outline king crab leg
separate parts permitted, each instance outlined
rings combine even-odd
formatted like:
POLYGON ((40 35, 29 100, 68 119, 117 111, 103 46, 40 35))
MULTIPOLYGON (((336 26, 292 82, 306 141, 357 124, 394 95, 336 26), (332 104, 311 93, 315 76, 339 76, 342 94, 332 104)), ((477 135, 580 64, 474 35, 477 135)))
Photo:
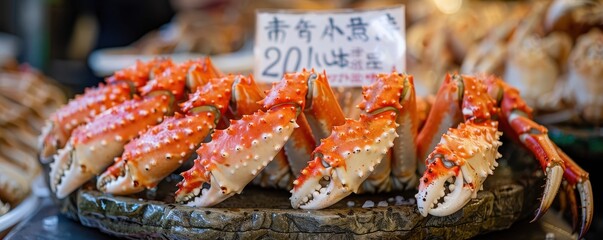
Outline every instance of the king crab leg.
POLYGON ((298 127, 294 130, 289 139, 285 144, 284 151, 277 154, 277 158, 266 167, 257 178, 262 178, 260 185, 265 186, 274 181, 268 180, 273 178, 280 179, 283 184, 286 180, 286 185, 281 184, 279 187, 285 189, 291 189, 292 180, 300 175, 301 171, 307 164, 312 152, 317 145, 316 142, 330 134, 332 128, 343 124, 345 119, 344 115, 326 78, 326 71, 321 74, 317 74, 317 78, 308 80, 308 89, 304 114, 300 114, 296 121, 298 127))
POLYGON ((98 87, 87 89, 84 94, 78 96, 63 107, 58 110, 49 118, 39 138, 40 160, 44 163, 48 163, 52 161, 52 157, 57 151, 65 146, 73 130, 82 125, 87 123, 97 115, 104 111, 122 103, 127 100, 131 99, 138 91, 137 89, 145 85, 153 72, 160 72, 174 64, 169 60, 154 60, 147 63, 137 62, 134 66, 118 71, 112 76, 106 79, 106 85, 100 84, 98 87))
MULTIPOLYGON (((423 176, 420 180, 419 191, 416 195, 418 210, 424 216, 431 214, 437 216, 445 216, 453 213, 462 208, 471 198, 475 198, 487 176, 492 173, 497 164, 495 160, 501 156, 496 149, 502 144, 498 139, 502 135, 498 130, 498 122, 491 119, 499 111, 495 106, 495 102, 488 93, 487 87, 474 77, 454 75, 445 83, 456 85, 462 95, 459 97, 461 105, 461 112, 465 121, 455 128, 451 128, 444 134, 432 153, 426 159, 427 168, 423 176)), ((451 90, 456 87, 450 86, 451 90)))
POLYGON ((177 114, 173 117, 169 117, 162 123, 149 129, 148 131, 132 141, 125 146, 125 151, 119 159, 100 176, 97 182, 97 188, 105 192, 122 195, 136 193, 148 188, 153 188, 164 178, 183 164, 199 146, 202 141, 215 129, 218 121, 228 108, 231 96, 233 85, 238 83, 243 76, 230 75, 223 78, 215 78, 206 80, 206 84, 193 93, 186 102, 181 105, 183 111, 187 115, 177 114))
MULTIPOLYGON (((250 77, 243 80, 245 80, 234 86, 233 102, 237 103, 230 106, 230 111, 227 111, 228 119, 239 119, 245 115, 250 115, 263 107, 259 102, 266 96, 256 85, 251 75, 250 77)), ((253 180, 253 184, 264 187, 285 188, 290 185, 289 177, 291 174, 289 163, 284 150, 281 150, 259 175, 253 180)), ((295 130, 293 135, 300 129, 299 128, 295 130)))
POLYGON ((185 179, 178 184, 179 189, 176 193, 176 201, 186 203, 191 206, 212 206, 241 191, 250 182, 268 165, 282 148, 296 127, 296 120, 305 105, 308 79, 317 75, 305 72, 294 74, 286 74, 282 81, 274 84, 268 95, 261 103, 267 111, 258 110, 252 115, 245 115, 241 120, 231 120, 230 126, 224 130, 217 130, 212 136, 212 141, 202 144, 197 151, 198 157, 195 161, 193 168, 181 174, 185 179))
MULTIPOLYGON (((313 98, 308 97, 309 87, 321 81, 326 81, 326 76, 312 72, 304 71, 300 73, 286 74, 282 81, 275 83, 265 99, 261 102, 264 110, 258 111, 251 115, 245 115, 241 120, 233 121, 226 130, 217 130, 212 136, 212 142, 202 144, 197 151, 199 158, 195 160, 195 166, 182 174, 184 179, 179 185, 179 189, 176 195, 176 200, 192 206, 212 206, 239 192, 255 177, 268 166, 290 138, 295 137, 294 130, 299 127, 298 123, 300 114, 313 98), (240 139, 233 142, 232 139, 240 139)), ((300 134, 300 138, 308 135, 300 134)))
POLYGON ((557 151, 564 162, 565 166, 564 176, 565 182, 565 189, 566 193, 569 197, 570 201, 571 212, 573 217, 573 228, 575 232, 577 228, 578 217, 581 216, 580 238, 585 235, 591 225, 594 212, 594 203, 591 183, 590 182, 588 173, 580 167, 568 156, 559 148, 557 147, 557 151), (578 206, 575 196, 576 188, 580 197, 581 211, 581 215, 578 214, 577 206, 578 206))
MULTIPOLYGON (((391 188, 389 159, 385 158, 398 135, 396 131, 400 121, 406 129, 399 132, 408 132, 412 134, 413 120, 408 121, 415 108, 403 109, 414 100, 414 88, 412 84, 412 77, 396 73, 379 75, 376 82, 370 86, 363 88, 363 101, 358 107, 368 114, 361 114, 360 120, 346 120, 345 124, 334 127, 330 136, 322 140, 320 145, 313 153, 313 159, 302 172, 295 182, 292 192, 291 203, 294 208, 317 209, 328 207, 352 193, 361 191, 384 191, 391 188)), ((400 178, 406 177, 403 171, 394 171, 395 182, 400 178)), ((407 155, 394 156, 394 159, 407 159, 407 155)), ((396 163, 396 165, 412 166, 414 163, 396 163)), ((412 145, 411 151, 415 151, 412 145)), ((414 169, 409 170, 414 173, 414 169)))
POLYGON ((55 161, 51 166, 50 178, 51 190, 56 193, 58 198, 65 197, 91 178, 100 173, 112 163, 113 158, 122 153, 124 145, 149 127, 162 122, 165 115, 171 115, 174 111, 174 104, 183 97, 185 85, 185 78, 188 68, 193 62, 186 63, 169 68, 161 74, 141 88, 142 99, 137 97, 105 111, 97 116, 90 122, 77 128, 73 133, 66 146, 55 155, 55 161))
MULTIPOLYGON (((464 206, 476 193, 481 187, 483 182, 496 166, 495 159, 501 156, 496 150, 501 144, 498 139, 501 134, 497 131, 498 122, 493 120, 492 115, 501 121, 502 128, 508 135, 517 140, 533 153, 547 176, 546 183, 541 203, 534 220, 540 218, 551 205, 563 178, 567 183, 567 190, 577 187, 582 207, 582 224, 580 238, 587 231, 592 220, 593 209, 591 185, 586 172, 580 168, 548 138, 547 129, 531 120, 531 110, 519 96, 519 92, 495 77, 484 77, 456 76, 452 78, 457 86, 462 87, 461 112, 464 116, 465 122, 455 129, 450 129, 427 159, 427 169, 421 179, 417 200, 419 211, 424 215, 446 216, 455 212, 464 206), (495 102, 500 110, 494 107, 495 102)), ((574 198, 570 197, 570 204, 575 204, 574 198)), ((577 210, 571 211, 576 214, 577 210)))
POLYGON ((399 112, 396 122, 399 126, 395 129, 398 135, 404 137, 399 137, 394 140, 394 146, 392 150, 393 159, 391 163, 392 187, 395 190, 405 190, 417 187, 418 179, 416 174, 417 166, 417 138, 419 125, 419 121, 417 111, 417 103, 414 88, 413 77, 408 77, 408 81, 404 81, 401 103, 403 111, 399 112))
POLYGON ((293 133, 290 140, 285 144, 285 148, 294 178, 298 178, 301 172, 311 158, 312 152, 317 145, 317 142, 331 134, 333 127, 343 125, 345 121, 345 116, 326 78, 326 72, 323 73, 318 75, 316 79, 310 79, 308 82, 309 89, 307 95, 307 99, 304 114, 299 116, 297 120, 298 127, 293 133))
MULTIPOLYGON (((527 106, 519 96, 518 90, 508 85, 501 80, 492 77, 486 79, 491 89, 489 90, 492 95, 497 95, 501 97, 499 101, 501 105, 500 118, 510 127, 506 130, 528 149, 532 152, 540 164, 547 177, 544 191, 540 206, 537 211, 533 221, 539 219, 548 209, 551 205, 563 179, 567 182, 569 187, 573 189, 577 187, 581 201, 582 209, 582 224, 579 239, 585 234, 589 227, 592 220, 593 210, 593 203, 592 188, 588 177, 588 173, 581 168, 549 139, 547 129, 531 120, 532 116, 532 109, 527 106)), ((574 215, 574 219, 578 217, 574 215)))
MULTIPOLYGON (((438 144, 438 136, 442 136, 442 134, 446 133, 447 129, 460 123, 463 119, 461 112, 461 105, 459 104, 462 98, 463 90, 463 85, 452 84, 453 80, 451 75, 446 75, 443 83, 438 91, 434 105, 432 106, 427 118, 424 126, 419 133, 417 137, 417 161, 427 159, 429 152, 438 144)), ((426 167, 422 162, 418 167, 419 172, 424 172, 426 167)))

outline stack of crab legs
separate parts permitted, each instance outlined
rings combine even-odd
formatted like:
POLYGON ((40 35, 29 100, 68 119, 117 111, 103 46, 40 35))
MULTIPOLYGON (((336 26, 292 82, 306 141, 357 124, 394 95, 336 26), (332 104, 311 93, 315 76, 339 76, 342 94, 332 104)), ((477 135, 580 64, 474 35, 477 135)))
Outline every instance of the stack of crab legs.
POLYGON ((266 92, 261 91, 251 76, 223 75, 207 58, 176 64, 168 59, 157 59, 135 65, 117 72, 106 80, 106 84, 87 90, 53 115, 40 139, 42 161, 51 162, 50 186, 59 198, 65 197, 89 180, 100 174, 96 182, 100 191, 118 195, 127 195, 153 188, 197 152, 193 167, 181 173, 183 179, 178 185, 176 201, 190 206, 207 207, 215 205, 242 191, 250 182, 263 186, 291 189, 292 208, 319 209, 329 207, 352 193, 371 193, 409 190, 418 187, 417 200, 418 211, 423 215, 446 216, 454 213, 476 196, 486 178, 497 166, 499 139, 504 132, 533 153, 547 177, 543 195, 535 219, 541 217, 551 205, 562 182, 572 204, 571 210, 576 228, 581 216, 580 236, 584 235, 591 223, 593 211, 593 197, 588 173, 583 170, 547 137, 547 129, 531 120, 531 110, 519 96, 519 92, 495 76, 447 74, 423 127, 419 129, 413 77, 402 73, 379 74, 371 85, 363 87, 363 100, 357 107, 363 112, 357 120, 346 119, 330 87, 324 72, 306 71, 286 74, 266 92), (425 170, 421 179, 416 175, 420 159, 425 159, 425 170), (576 188, 580 201, 576 201, 576 188))

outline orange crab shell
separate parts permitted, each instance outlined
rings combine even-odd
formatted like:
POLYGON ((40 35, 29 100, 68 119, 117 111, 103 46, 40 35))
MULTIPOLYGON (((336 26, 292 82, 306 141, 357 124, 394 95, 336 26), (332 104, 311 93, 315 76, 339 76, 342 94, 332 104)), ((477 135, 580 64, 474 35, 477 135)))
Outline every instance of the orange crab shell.
MULTIPOLYGON (((177 113, 172 117, 167 118, 164 122, 151 128, 144 134, 127 144, 123 156, 117 161, 126 161, 129 170, 136 184, 140 184, 148 188, 154 187, 163 177, 157 178, 154 176, 166 176, 172 172, 186 160, 210 132, 214 129, 215 115, 211 113, 200 113, 190 116, 185 117, 181 114, 177 113), (171 161, 177 161, 179 162, 169 163, 171 161), (161 162, 168 162, 166 165, 161 162)), ((120 169, 108 169, 114 176, 118 175, 120 169)))
POLYGON ((267 95, 261 102, 265 110, 275 106, 282 104, 297 104, 301 109, 303 111, 306 101, 306 97, 308 89, 308 81, 311 76, 316 73, 312 72, 308 72, 304 70, 304 71, 297 73, 286 73, 282 80, 273 84, 271 90, 267 91, 267 95))
POLYGON ((177 66, 170 67, 157 76, 153 79, 149 81, 146 85, 140 88, 141 95, 144 96, 156 91, 168 91, 174 96, 177 101, 183 98, 185 89, 186 81, 186 76, 188 68, 195 62, 189 61, 177 66))
POLYGON ((341 167, 346 168, 346 160, 347 155, 354 154, 360 151, 368 151, 371 149, 366 146, 371 146, 375 140, 380 138, 381 131, 372 131, 372 129, 378 130, 390 128, 395 130, 396 126, 395 120, 396 116, 396 112, 387 112, 369 116, 361 114, 359 120, 346 119, 345 124, 340 126, 336 126, 329 137, 322 140, 320 146, 313 151, 314 159, 310 161, 308 166, 302 170, 301 174, 294 183, 295 187, 301 186, 309 177, 318 175, 321 169, 326 168, 322 164, 321 159, 316 155, 321 155, 323 160, 330 166, 334 168, 341 167))
POLYGON ((200 161, 194 161, 194 164, 192 168, 186 171, 181 173, 183 180, 177 184, 178 189, 176 192, 176 197, 182 192, 191 192, 195 189, 200 187, 204 183, 210 183, 210 175, 209 177, 210 172, 202 165, 200 161))
MULTIPOLYGON (((463 143, 459 143, 455 138, 470 139, 477 139, 483 136, 495 136, 497 132, 498 122, 485 122, 482 124, 489 124, 488 127, 482 127, 486 125, 470 123, 473 127, 469 126, 468 124, 462 123, 456 128, 449 128, 449 131, 445 134, 442 137, 446 144, 438 143, 433 151, 426 160, 427 169, 423 177, 421 184, 429 185, 436 176, 443 176, 452 171, 456 177, 461 166, 465 165, 467 160, 481 150, 478 147, 468 148, 463 145, 463 143), (455 165, 446 167, 443 163, 443 158, 455 164, 455 165)), ((491 142, 495 142, 495 139, 490 139, 491 142)))
POLYGON ((175 65, 170 59, 164 59, 156 58, 147 62, 143 62, 139 60, 136 61, 135 65, 115 72, 112 76, 108 77, 105 81, 108 83, 114 83, 118 81, 129 81, 133 83, 133 87, 138 88, 143 87, 152 76, 161 74, 164 70, 175 65))
POLYGON ((254 79, 252 75, 245 77, 239 75, 239 83, 235 85, 234 89, 237 93, 245 95, 238 98, 236 105, 236 109, 232 110, 239 116, 252 114, 259 109, 261 109, 262 104, 257 101, 257 99, 262 99, 266 96, 259 88, 256 84, 254 79))
POLYGON ((208 82, 210 84, 206 84, 193 93, 189 95, 189 100, 188 100, 180 105, 183 112, 190 112, 193 108, 203 106, 213 106, 217 108, 222 115, 228 108, 229 102, 231 100, 232 86, 236 78, 240 78, 241 76, 230 75, 222 78, 217 78, 209 79, 208 82))
POLYGON ((187 83, 191 91, 196 91, 196 88, 203 86, 211 79, 216 78, 221 78, 224 76, 219 70, 215 68, 211 61, 209 57, 207 57, 202 60, 197 60, 193 62, 188 64, 190 66, 187 71, 187 83))
POLYGON ((133 100, 127 101, 111 109, 106 111, 99 115, 90 123, 80 127, 75 130, 71 139, 75 146, 107 137, 107 135, 113 135, 116 141, 126 141, 138 135, 139 130, 144 130, 147 126, 155 124, 162 121, 164 115, 172 111, 172 102, 169 96, 165 95, 160 95, 140 100, 137 96, 133 100), (133 126, 141 126, 139 127, 131 127, 133 126))
POLYGON ((464 89, 463 95, 467 97, 463 98, 462 106, 464 106, 462 112, 466 120, 471 119, 490 120, 497 114, 498 110, 495 101, 488 92, 488 86, 481 81, 475 77, 471 76, 463 75, 464 89))
MULTIPOLYGON (((201 146, 197 151, 203 164, 210 170, 217 164, 223 164, 227 166, 234 163, 227 161, 228 151, 238 151, 242 149, 248 149, 254 144, 254 140, 261 139, 266 134, 270 134, 273 130, 273 126, 284 126, 292 119, 296 118, 297 111, 295 107, 289 106, 284 106, 270 109, 264 114, 257 112, 252 115, 245 115, 241 120, 231 120, 229 128, 225 130, 217 130, 212 136, 212 141, 201 146), (238 139, 233 142, 232 139, 238 139)), ((249 161, 254 160, 252 152, 244 159, 236 159, 233 161, 249 161)))
POLYGON ((60 111, 57 111, 52 118, 61 126, 65 132, 70 132, 79 125, 88 121, 99 113, 105 110, 113 107, 131 98, 130 87, 127 83, 115 83, 117 84, 106 85, 100 84, 98 88, 91 89, 87 89, 83 95, 79 95, 60 111))
MULTIPOLYGON (((233 158, 229 156, 235 152, 243 151, 248 151, 253 145, 257 145, 261 139, 265 139, 274 131, 280 131, 279 126, 286 126, 296 119, 297 111, 297 107, 282 105, 271 109, 266 112, 259 111, 251 115, 245 115, 241 120, 231 120, 228 128, 224 130, 216 130, 212 135, 212 141, 201 145, 197 150, 198 157, 195 161, 194 167, 181 174, 185 179, 178 185, 179 187, 177 194, 182 191, 189 192, 198 187, 204 182, 209 182, 209 173, 219 169, 218 164, 234 171, 241 166, 251 165, 251 162, 255 162, 259 161, 262 164, 253 164, 264 168, 270 160, 264 159, 260 159, 252 152, 248 153, 245 158, 233 158)), ((241 187, 239 186, 222 186, 224 191, 231 191, 225 187, 241 187)), ((252 174, 244 177, 254 176, 260 171, 256 169, 252 174)), ((281 146, 274 146, 280 150, 281 146)))
POLYGON ((394 72, 390 74, 378 74, 377 76, 380 80, 368 86, 363 86, 363 101, 357 107, 369 113, 385 107, 392 107, 398 110, 402 109, 400 101, 404 86, 404 78, 407 77, 412 84, 413 77, 394 72))

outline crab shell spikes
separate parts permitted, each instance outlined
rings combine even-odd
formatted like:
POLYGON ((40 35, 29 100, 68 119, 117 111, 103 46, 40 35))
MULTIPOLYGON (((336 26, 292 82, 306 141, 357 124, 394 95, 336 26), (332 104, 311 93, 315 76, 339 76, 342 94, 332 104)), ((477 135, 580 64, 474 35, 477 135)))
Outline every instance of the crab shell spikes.
POLYGON ((188 100, 180 105, 183 112, 188 112, 197 107, 206 106, 212 106, 219 110, 222 115, 228 109, 228 105, 231 99, 232 86, 236 79, 240 78, 244 78, 244 76, 238 75, 229 75, 222 78, 216 78, 208 79, 206 84, 200 87, 193 93, 189 95, 189 100, 188 100))
POLYGON ((216 128, 216 124, 222 114, 227 110, 231 96, 233 84, 244 77, 239 75, 230 75, 226 77, 207 79, 205 85, 198 88, 196 92, 190 95, 189 100, 184 102, 181 106, 186 116, 177 113, 173 118, 168 118, 162 123, 150 129, 139 137, 126 145, 125 151, 120 160, 101 176, 97 182, 97 186, 100 190, 114 194, 129 194, 139 192, 147 188, 151 188, 157 185, 161 179, 165 178, 183 164, 192 154, 194 150, 198 148, 200 143, 216 128))
POLYGON ((160 74, 153 79, 149 81, 146 85, 140 88, 141 95, 145 96, 150 94, 154 92, 168 92, 175 97, 176 100, 181 100, 184 96, 185 87, 186 81, 186 76, 188 69, 194 62, 188 61, 182 64, 173 66, 168 68, 160 74))
POLYGON ((306 104, 306 100, 308 89, 308 81, 319 77, 315 72, 309 72, 304 69, 304 71, 295 73, 286 73, 281 81, 273 84, 272 88, 268 91, 266 97, 259 103, 262 104, 264 109, 268 109, 281 104, 297 104, 303 112, 306 104))
POLYGON ((451 128, 447 133, 443 135, 440 142, 426 160, 427 168, 420 182, 419 191, 416 195, 419 212, 424 216, 428 214, 436 216, 447 216, 461 209, 472 198, 476 197, 477 191, 481 189, 486 178, 499 164, 495 161, 502 156, 498 152, 498 147, 502 145, 499 139, 502 133, 497 130, 498 126, 497 121, 490 124, 478 124, 471 122, 461 124, 456 128, 451 128))
POLYGON ((382 109, 387 107, 391 107, 399 111, 403 108, 400 102, 404 89, 404 81, 413 81, 412 76, 394 72, 389 74, 378 74, 377 77, 379 79, 369 86, 363 86, 363 100, 357 107, 366 112, 370 113, 376 110, 382 109))
POLYGON ((313 209, 321 209, 336 203, 353 192, 357 192, 362 183, 368 178, 392 146, 394 139, 398 136, 396 132, 396 112, 388 111, 369 116, 362 114, 359 120, 347 119, 344 125, 335 127, 329 137, 322 140, 321 145, 314 150, 315 159, 301 172, 301 174, 294 182, 294 187, 292 191, 291 203, 294 208, 313 209))
POLYGON ((124 147, 125 151, 119 159, 101 175, 97 181, 97 188, 102 191, 120 195, 136 193, 148 188, 153 188, 163 179, 182 165, 205 138, 214 130, 217 114, 209 111, 194 114, 184 115, 176 113, 173 117, 169 117, 160 124, 151 128, 139 137, 131 141, 124 147))
POLYGON ((86 89, 85 93, 78 96, 53 114, 47 122, 39 138, 40 154, 41 159, 44 163, 50 161, 57 150, 64 147, 74 129, 87 122, 92 118, 100 113, 121 103, 131 98, 130 89, 129 85, 123 82, 106 85, 101 84, 96 88, 86 89))
POLYGON ((168 60, 155 60, 145 63, 137 61, 136 65, 127 68, 116 72, 105 80, 108 83, 105 85, 101 83, 98 87, 86 89, 85 93, 78 96, 53 114, 50 119, 46 124, 39 139, 39 143, 41 151, 40 157, 43 163, 50 161, 57 150, 64 147, 68 140, 73 130, 77 127, 88 122, 97 115, 104 111, 117 105, 131 98, 138 88, 146 84, 151 75, 150 73, 155 65, 165 62, 172 62, 168 60))
POLYGON ((113 162, 114 157, 118 156, 123 150, 124 144, 138 135, 140 131, 144 131, 148 126, 152 126, 163 121, 164 115, 163 111, 157 111, 164 109, 166 114, 172 114, 172 102, 169 96, 163 95, 157 95, 141 99, 137 98, 125 102, 100 114, 87 124, 79 127, 75 130, 66 147, 55 156, 55 161, 51 167, 50 179, 52 188, 56 191, 58 197, 63 198, 75 190, 91 178, 100 173, 113 162))
POLYGON ((132 83, 134 88, 139 88, 143 86, 155 75, 159 74, 169 67, 173 66, 175 64, 169 59, 156 58, 148 62, 144 62, 137 60, 135 65, 118 71, 116 72, 105 80, 108 83, 113 83, 119 81, 128 81, 132 83))
MULTIPOLYGON (((462 111, 465 121, 470 120, 490 121, 498 111, 494 99, 490 96, 488 87, 482 80, 473 76, 461 75, 462 82, 464 91, 463 94, 462 111)), ((452 79, 460 79, 454 77, 452 79)))
POLYGON ((212 137, 212 141, 201 145, 197 151, 198 157, 193 168, 183 173, 184 180, 178 185, 179 189, 176 194, 176 201, 185 202, 189 205, 205 207, 217 204, 236 193, 240 193, 246 185, 250 182, 271 162, 274 157, 282 148, 297 125, 296 120, 298 112, 298 107, 287 105, 280 105, 270 109, 266 112, 259 111, 252 115, 246 115, 240 120, 232 121, 230 126, 224 130, 216 130, 212 137), (211 185, 208 190, 200 190, 204 183, 211 185), (204 176, 198 174, 203 172, 204 176))

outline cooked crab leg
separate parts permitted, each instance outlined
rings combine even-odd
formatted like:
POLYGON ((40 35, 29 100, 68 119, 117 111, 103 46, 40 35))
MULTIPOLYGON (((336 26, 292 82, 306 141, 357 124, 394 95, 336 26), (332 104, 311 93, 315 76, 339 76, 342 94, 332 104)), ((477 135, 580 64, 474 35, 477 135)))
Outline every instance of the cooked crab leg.
MULTIPOLYGON (((417 137, 417 161, 422 161, 426 159, 431 150, 437 145, 439 136, 446 133, 447 129, 460 123, 463 119, 459 102, 461 101, 464 89, 462 84, 453 84, 454 81, 451 75, 446 75, 445 79, 437 93, 435 102, 430 111, 424 126, 419 133, 417 137)), ((417 165, 419 172, 424 172, 426 166, 422 163, 417 165)))
POLYGON ((501 104, 500 119, 510 127, 507 131, 531 151, 539 162, 547 177, 544 191, 540 206, 533 220, 539 219, 547 210, 551 205, 559 188, 563 179, 567 181, 570 186, 577 187, 580 197, 583 209, 582 214, 582 224, 580 238, 585 234, 590 225, 593 213, 592 188, 588 177, 588 173, 583 170, 551 141, 548 136, 548 130, 543 126, 538 124, 531 120, 532 114, 532 109, 527 106, 519 96, 518 90, 506 84, 502 80, 491 77, 486 79, 490 87, 490 95, 500 96, 499 104, 501 104))
POLYGON ((264 186, 268 185, 273 186, 274 181, 268 180, 273 178, 280 179, 283 184, 286 180, 286 185, 280 184, 278 188, 290 189, 293 179, 298 177, 303 169, 311 158, 311 153, 317 145, 316 142, 329 135, 333 127, 344 124, 345 119, 344 115, 326 78, 326 71, 317 76, 317 78, 308 80, 308 88, 306 106, 304 110, 304 114, 300 114, 296 121, 298 126, 293 132, 284 147, 285 152, 280 152, 275 159, 262 171, 258 177, 262 179, 260 185, 264 186))
POLYGON ((223 74, 214 66, 209 57, 206 57, 202 60, 197 60, 197 64, 192 64, 188 70, 186 79, 186 83, 187 87, 192 91, 190 92, 195 92, 199 87, 203 87, 210 79, 216 78, 223 77, 223 74))
MULTIPOLYGON (((245 115, 250 115, 262 108, 260 101, 266 96, 257 86, 252 76, 249 76, 249 78, 245 78, 233 87, 232 101, 237 103, 231 105, 229 111, 227 113, 229 119, 239 119, 245 115)), ((253 180, 254 184, 264 187, 284 188, 291 184, 290 183, 289 177, 291 173, 287 157, 282 149, 262 172, 253 180)), ((298 131, 299 128, 293 131, 298 131)))
MULTIPOLYGON (((399 122, 403 123, 406 130, 400 130, 401 133, 412 133, 411 116, 407 116, 403 106, 407 106, 407 101, 413 101, 414 90, 412 84, 412 77, 396 73, 379 75, 376 82, 370 86, 363 88, 363 101, 359 104, 359 108, 368 114, 361 114, 359 120, 346 120, 345 124, 334 127, 332 134, 328 137, 322 140, 321 144, 313 153, 314 158, 302 172, 301 176, 294 182, 294 187, 292 191, 291 203, 294 208, 315 209, 325 208, 339 201, 353 192, 358 192, 362 187, 366 192, 368 187, 375 191, 388 184, 390 176, 389 166, 382 167, 383 159, 394 144, 394 140, 398 135, 396 131, 399 122), (362 184, 372 176, 373 183, 368 184, 362 184)), ((406 177, 403 171, 395 170, 396 177, 402 178, 406 177)), ((404 159, 409 156, 401 155, 395 159, 404 159)), ((398 167, 407 163, 396 163, 398 167)), ((413 146, 410 151, 415 151, 413 146)), ((414 173, 414 169, 410 170, 414 173)))
MULTIPOLYGON (((275 83, 262 102, 264 111, 259 111, 252 115, 246 115, 241 120, 233 121, 227 129, 216 131, 212 136, 212 141, 202 145, 197 151, 199 157, 195 162, 195 166, 182 174, 184 179, 179 185, 179 189, 176 195, 176 200, 192 206, 212 206, 239 192, 260 172, 270 163, 292 136, 294 129, 298 127, 297 120, 307 104, 313 98, 308 99, 308 86, 316 86, 315 82, 326 81, 326 75, 303 71, 299 73, 285 75, 282 81, 275 83)), ((325 111, 333 111, 326 108, 325 111)))
POLYGON ((502 133, 498 131, 498 122, 491 119, 497 112, 494 99, 489 96, 487 87, 474 77, 455 75, 447 78, 446 84, 456 85, 462 94, 461 112, 465 121, 456 128, 451 128, 444 134, 432 153, 426 159, 427 169, 420 180, 419 191, 416 195, 419 212, 424 216, 431 214, 437 216, 445 216, 453 213, 460 209, 472 198, 476 197, 477 191, 481 189, 483 183, 488 175, 493 173, 493 169, 498 165, 495 160, 501 156, 497 150, 502 143, 498 140, 502 133))
POLYGON ((207 83, 190 96, 189 100, 182 104, 182 110, 186 115, 177 114, 173 117, 168 118, 160 124, 151 128, 146 132, 126 145, 125 151, 119 159, 100 176, 97 182, 97 188, 105 192, 122 195, 139 192, 147 188, 153 188, 164 178, 179 167, 188 159, 203 140, 215 129, 220 117, 228 108, 234 83, 239 81, 243 76, 230 75, 226 77, 210 79, 207 83))
POLYGON ((297 126, 296 119, 303 109, 307 90, 307 80, 311 77, 316 75, 306 72, 294 74, 286 74, 283 80, 274 85, 262 103, 267 111, 258 111, 252 115, 245 115, 241 120, 231 120, 230 126, 224 130, 217 130, 212 136, 212 141, 202 144, 197 151, 198 156, 192 169, 182 173, 184 180, 178 184, 179 189, 176 193, 176 201, 185 202, 192 206, 212 206, 241 191, 250 182, 261 172, 281 149, 297 126))
POLYGON ((140 87, 144 86, 147 82, 151 71, 162 71, 167 67, 172 65, 172 61, 166 60, 162 61, 154 60, 147 63, 138 62, 133 66, 117 72, 112 76, 106 79, 106 85, 102 84, 94 88, 86 89, 85 93, 76 97, 65 106, 55 112, 50 118, 42 132, 39 138, 40 152, 40 160, 45 163, 51 161, 53 156, 57 150, 64 147, 72 132, 75 128, 88 122, 97 115, 104 111, 132 98, 140 87))
MULTIPOLYGON (((307 102, 305 110, 307 114, 307 121, 311 128, 316 141, 317 142, 327 137, 331 134, 333 127, 342 125, 345 121, 345 117, 333 92, 331 87, 326 79, 326 72, 323 72, 317 79, 309 81, 309 89, 307 99, 312 100, 307 102)), ((300 171, 305 165, 298 168, 300 171)), ((315 146, 312 146, 311 152, 315 146)))
MULTIPOLYGON (((285 144, 284 148, 279 151, 274 158, 258 175, 253 181, 253 184, 263 187, 269 187, 283 189, 289 189, 297 171, 302 163, 308 160, 311 152, 315 145, 312 133, 309 125, 304 115, 300 114, 296 121, 298 127, 294 129, 289 139, 285 144)), ((260 101, 266 96, 262 93, 257 91, 257 94, 246 94, 247 101, 255 101, 243 110, 239 105, 237 119, 245 115, 250 115, 262 108, 260 101)))
POLYGON ((295 178, 299 177, 302 169, 306 167, 308 162, 311 158, 312 152, 317 145, 316 143, 330 135, 333 127, 345 124, 345 116, 326 78, 326 72, 323 73, 318 75, 316 79, 310 79, 308 82, 308 89, 306 105, 304 112, 305 114, 299 116, 297 120, 298 128, 294 131, 290 140, 286 143, 285 147, 291 169, 295 178))
POLYGON ((400 125, 396 129, 398 136, 404 136, 395 139, 392 151, 393 158, 391 163, 392 187, 395 190, 405 190, 417 187, 418 179, 416 172, 418 163, 417 158, 417 141, 419 122, 413 77, 409 75, 403 83, 403 90, 401 98, 401 104, 403 111, 399 111, 396 122, 400 125))
POLYGON ((498 122, 491 120, 492 116, 496 114, 506 134, 517 140, 533 153, 547 176, 546 183, 541 203, 534 220, 542 216, 551 205, 564 176, 570 187, 577 186, 583 207, 581 237, 588 230, 592 217, 592 189, 586 172, 580 168, 548 138, 547 129, 531 120, 532 111, 520 97, 518 90, 509 86, 501 80, 495 77, 479 77, 482 79, 466 76, 456 76, 452 78, 458 86, 463 86, 462 107, 462 112, 466 121, 457 128, 444 135, 440 143, 427 159, 427 168, 420 184, 417 196, 419 211, 424 215, 430 214, 440 216, 449 215, 463 207, 481 186, 487 175, 491 173, 496 164, 494 160, 499 156, 495 150, 500 144, 498 140, 499 133, 495 131, 498 122), (492 107, 494 101, 500 106, 500 112, 492 107), (447 193, 445 185, 447 180, 449 184, 447 193), (476 125, 481 129, 473 129, 476 125))
POLYGON ((163 121, 165 115, 171 115, 174 111, 174 103, 181 99, 184 93, 186 72, 192 63, 188 63, 171 67, 141 88, 142 99, 137 97, 105 111, 97 116, 87 124, 79 127, 74 131, 65 148, 61 149, 55 157, 55 161, 51 166, 50 180, 52 189, 59 198, 64 198, 95 175, 100 173, 113 162, 113 158, 119 156, 122 152, 125 144, 147 128, 163 121))
POLYGON ((578 214, 577 207, 578 205, 574 194, 576 187, 580 197, 581 211, 581 225, 579 238, 582 238, 588 230, 592 222, 594 211, 594 204, 592 188, 589 178, 589 174, 584 170, 560 149, 557 146, 557 151, 564 162, 565 166, 564 177, 566 184, 566 193, 571 196, 570 199, 571 206, 574 210, 571 211, 573 218, 574 231, 577 231, 577 224, 578 214))

